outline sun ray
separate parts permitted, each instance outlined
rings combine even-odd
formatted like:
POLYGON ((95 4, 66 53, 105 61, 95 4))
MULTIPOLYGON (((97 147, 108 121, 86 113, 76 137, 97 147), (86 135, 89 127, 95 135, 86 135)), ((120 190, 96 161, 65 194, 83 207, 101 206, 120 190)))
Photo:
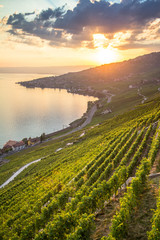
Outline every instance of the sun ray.
POLYGON ((108 48, 98 48, 97 50, 96 57, 97 61, 101 64, 105 64, 117 61, 119 56, 119 55, 116 49, 115 49, 111 47, 106 47, 108 48))
POLYGON ((114 62, 118 60, 118 50, 117 50, 110 45, 109 41, 104 34, 93 34, 94 47, 96 47, 96 55, 95 57, 97 61, 101 64, 109 63, 114 62))

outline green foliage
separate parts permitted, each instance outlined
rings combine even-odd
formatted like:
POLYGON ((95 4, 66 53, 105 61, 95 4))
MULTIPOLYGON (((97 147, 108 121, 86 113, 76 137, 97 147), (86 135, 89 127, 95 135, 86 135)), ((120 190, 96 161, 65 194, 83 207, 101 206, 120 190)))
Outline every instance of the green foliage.
POLYGON ((88 240, 90 239, 90 235, 91 231, 94 226, 94 221, 93 223, 94 217, 94 215, 93 214, 88 216, 87 214, 83 214, 79 221, 79 224, 75 231, 67 237, 67 240, 88 240))
MULTIPOLYGON (((153 138, 153 139, 150 150, 148 156, 150 157, 147 159, 142 159, 141 164, 136 172, 136 177, 132 180, 131 185, 128 189, 126 194, 125 195, 121 200, 120 209, 116 214, 112 220, 112 225, 110 229, 110 234, 108 240, 113 237, 114 238, 118 240, 119 239, 124 239, 127 235, 127 229, 128 221, 132 212, 137 205, 141 194, 143 193, 147 180, 147 174, 149 173, 151 166, 153 163, 157 152, 157 148, 155 146, 159 145, 160 143, 160 139, 157 135, 157 132, 159 132, 159 126, 158 124, 157 130, 153 138)), ((142 142, 146 142, 147 136, 148 136, 150 131, 151 131, 151 127, 149 127, 142 142)), ((154 238, 152 237, 152 233, 155 229, 153 225, 153 231, 150 232, 149 239, 157 239, 159 238, 154 238)))
POLYGON ((42 135, 41 133, 40 140, 42 143, 45 139, 45 133, 43 133, 42 135))
POLYGON ((156 240, 160 239, 160 190, 159 193, 159 198, 157 200, 157 208, 153 216, 152 221, 152 228, 150 232, 148 232, 148 240, 156 240))
POLYGON ((160 116, 160 100, 150 102, 144 106, 140 106, 129 113, 124 114, 107 121, 101 125, 91 128, 86 129, 85 139, 79 139, 79 133, 75 133, 60 140, 48 142, 16 154, 10 157, 10 162, 0 168, 0 176, 4 180, 14 172, 27 163, 39 158, 44 157, 40 162, 30 166, 21 173, 16 179, 3 189, 0 189, 0 209, 1 213, 0 224, 0 236, 2 240, 15 239, 29 239, 44 240, 54 239, 56 240, 89 239, 91 231, 93 227, 94 214, 99 208, 103 209, 104 203, 112 198, 126 181, 128 177, 133 176, 136 172, 136 177, 131 184, 121 201, 121 208, 113 220, 111 230, 111 234, 108 239, 121 239, 126 235, 128 221, 132 210, 137 206, 140 195, 145 187, 148 172, 154 161, 159 148, 160 136, 159 124, 156 123, 160 116), (67 146, 67 142, 77 142, 71 146, 67 146), (55 152, 60 147, 64 150, 55 152))

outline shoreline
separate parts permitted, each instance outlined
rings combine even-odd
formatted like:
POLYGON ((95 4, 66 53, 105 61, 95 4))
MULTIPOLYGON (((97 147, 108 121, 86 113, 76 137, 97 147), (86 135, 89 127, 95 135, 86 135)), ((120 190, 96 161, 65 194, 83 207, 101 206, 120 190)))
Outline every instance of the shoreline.
MULTIPOLYGON (((41 144, 41 143, 45 143, 45 142, 58 139, 62 137, 64 137, 68 135, 83 129, 84 127, 90 123, 94 115, 97 110, 97 106, 96 104, 92 104, 94 105, 89 109, 88 113, 88 117, 87 115, 86 119, 81 125, 74 128, 70 131, 59 136, 56 136, 50 139, 46 139, 45 141, 38 143, 32 146, 27 147, 19 151, 18 152, 25 150, 26 148, 30 148, 41 144)), ((0 188, 2 188, 4 187, 13 180, 14 180, 15 177, 19 175, 19 173, 20 173, 26 168, 32 164, 40 161, 44 158, 47 156, 43 157, 39 159, 33 161, 27 164, 22 167, 16 172, 8 179, 1 185, 0 184, 0 188)), ((15 152, 11 152, 6 155, 11 155, 17 152, 15 152)), ((6 163, 6 159, 4 158, 5 163, 1 165, 1 166, 10 161, 9 159, 6 163)))
MULTIPOLYGON (((65 128, 61 130, 51 133, 45 135, 46 137, 46 139, 44 141, 40 142, 40 136, 39 138, 39 142, 38 142, 33 145, 27 146, 23 149, 16 151, 10 151, 7 153, 3 153, 5 154, 0 155, 0 167, 4 165, 5 164, 11 160, 5 159, 5 158, 15 153, 20 152, 26 149, 31 148, 33 147, 49 141, 55 140, 73 133, 81 130, 91 122, 94 115, 97 110, 97 104, 93 103, 93 105, 88 111, 88 107, 87 110, 85 113, 87 116, 85 118, 87 119, 79 126, 65 128), (71 130, 66 132, 65 132, 66 130, 71 130), (63 133, 59 135, 58 135, 59 133, 63 133), (59 136, 56 136, 57 135, 59 136)), ((77 120, 81 120, 82 119, 84 115, 79 119, 77 120)), ((75 121, 77 121, 76 119, 75 121)))
POLYGON ((51 138, 58 134, 65 132, 67 129, 67 131, 71 130, 72 132, 75 128, 79 127, 80 128, 83 123, 86 127, 85 123, 88 117, 88 115, 87 117, 89 111, 96 106, 96 110, 99 108, 97 107, 100 102, 102 98, 106 97, 106 93, 105 95, 102 91, 97 91, 90 88, 83 88, 71 87, 63 82, 66 80, 64 80, 60 81, 61 77, 63 78, 66 74, 63 75, 55 76, 42 77, 42 78, 35 79, 28 81, 23 81, 15 83, 18 84, 24 87, 29 88, 37 88, 46 89, 44 88, 51 89, 63 89, 67 90, 68 93, 77 94, 85 96, 91 96, 97 98, 97 100, 90 102, 89 100, 86 112, 84 112, 81 118, 77 119, 70 123, 69 122, 69 126, 67 127, 51 133, 49 133, 45 135, 47 138, 51 138), (58 82, 55 80, 58 79, 58 82))
MULTIPOLYGON (((36 143, 29 146, 28 144, 24 149, 30 148, 45 142, 52 140, 57 139, 61 137, 65 136, 74 132, 80 130, 84 127, 89 123, 90 123, 93 117, 93 116, 97 109, 97 105, 100 99, 98 98, 94 101, 88 101, 87 104, 87 108, 86 110, 81 117, 75 120, 68 124, 69 126, 56 131, 45 134, 45 140, 41 141, 40 140, 41 136, 37 137, 33 136, 35 137, 30 138, 30 140, 37 139, 39 140, 36 143), (94 112, 92 116, 90 118, 90 112, 94 112)), ((6 162, 6 161, 5 157, 9 156, 15 153, 24 150, 22 149, 23 150, 14 151, 10 151, 7 153, 3 152, 5 153, 0 154, 0 166, 4 165, 6 162)), ((77 93, 75 94, 83 95, 85 94, 77 93)), ((68 93, 68 89, 66 89, 67 91, 68 93)), ((4 147, 0 148, 3 149, 3 148, 4 147)), ((95 97, 94 95, 93 97, 95 97)), ((26 138, 25 136, 24 138, 26 138)), ((18 141, 17 139, 16 141, 18 141)))
POLYGON ((99 99, 105 97, 105 94, 101 91, 96 90, 91 87, 78 86, 74 85, 72 81, 67 81, 67 83, 64 77, 64 79, 62 78, 66 75, 62 75, 58 76, 52 76, 35 79, 28 81, 23 81, 15 83, 18 84, 24 87, 29 88, 37 88, 46 89, 44 88, 53 89, 63 89, 67 90, 68 93, 77 94, 85 96, 90 96, 95 97, 99 99))
MULTIPOLYGON (((78 125, 79 125, 85 121, 85 116, 89 108, 88 109, 88 105, 89 101, 94 101, 92 102, 98 101, 98 97, 93 94, 84 93, 76 91, 71 91, 67 88, 62 87, 64 88, 66 92, 73 93, 73 94, 75 93, 79 95, 79 96, 86 95, 91 96, 95 99, 87 99, 85 108, 84 109, 78 117, 74 118, 70 118, 70 121, 66 122, 65 125, 58 126, 55 130, 54 127, 58 125, 52 123, 49 125, 51 125, 50 127, 43 130, 40 129, 39 134, 37 131, 37 133, 30 136, 29 137, 27 131, 25 131, 23 135, 22 133, 20 139, 19 136, 11 137, 11 134, 8 134, 7 138, 2 138, 1 145, 0 149, 2 149, 4 145, 8 140, 13 138, 14 139, 17 141, 20 141, 21 139, 31 137, 31 138, 40 137, 40 135, 44 132, 47 136, 47 138, 54 136, 58 134, 63 134, 63 131, 69 131, 71 130, 78 125)), ((24 84, 27 82, 37 81, 34 77, 41 79, 51 78, 52 77, 42 75, 42 77, 40 76, 32 76, 25 78, 24 79, 24 84), (29 78, 35 80, 28 80, 29 78)), ((14 84, 14 85, 17 84, 18 80, 19 80, 23 79, 23 78, 17 78, 17 82, 15 77, 14 84)), ((50 89, 52 88, 51 87, 45 87, 46 89, 50 89)), ((54 88, 63 89, 61 88, 55 87, 54 88)), ((52 76, 53 79, 56 76, 52 76)), ((39 87, 42 89, 43 89, 43 87, 39 87)), ((22 85, 23 85, 23 84, 19 84, 22 85)), ((27 86, 26 87, 27 89, 27 86)))
MULTIPOLYGON (((72 128, 70 129, 72 130, 59 136, 52 137, 51 139, 47 139, 44 141, 43 142, 51 140, 55 140, 68 135, 80 130, 81 130, 91 122, 94 115, 97 110, 97 106, 95 103, 88 112, 88 116, 87 116, 85 121, 79 126, 72 128)), ((64 130, 59 130, 62 131, 67 129, 62 129, 64 130)), ((55 131, 53 134, 56 133, 55 131)))

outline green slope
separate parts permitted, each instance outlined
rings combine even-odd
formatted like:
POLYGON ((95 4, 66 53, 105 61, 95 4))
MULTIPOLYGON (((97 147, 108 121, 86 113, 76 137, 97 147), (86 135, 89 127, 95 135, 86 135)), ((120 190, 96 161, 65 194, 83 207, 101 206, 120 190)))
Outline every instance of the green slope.
MULTIPOLYGON (((159 126, 157 122, 160 117, 160 96, 134 108, 134 110, 118 115, 111 119, 106 120, 101 124, 97 126, 92 126, 85 129, 85 134, 81 137, 82 131, 70 135, 58 140, 53 140, 40 145, 15 154, 8 157, 10 161, 0 168, 0 178, 2 183, 21 167, 30 162, 41 157, 46 157, 39 162, 30 166, 21 173, 17 178, 4 188, 0 189, 0 207, 1 211, 0 226, 0 238, 5 240, 12 239, 64 239, 89 239, 93 230, 94 222, 94 215, 97 209, 103 209, 105 201, 109 201, 128 177, 137 175, 137 185, 141 175, 147 175, 149 170, 144 169, 145 164, 151 168, 158 150, 154 148, 156 141, 159 141, 159 126), (57 148, 62 148, 61 151, 56 152, 57 148), (143 159, 147 156, 147 162, 143 159), (74 143, 68 146, 67 143, 74 143)), ((125 235, 128 229, 125 228, 125 235)))

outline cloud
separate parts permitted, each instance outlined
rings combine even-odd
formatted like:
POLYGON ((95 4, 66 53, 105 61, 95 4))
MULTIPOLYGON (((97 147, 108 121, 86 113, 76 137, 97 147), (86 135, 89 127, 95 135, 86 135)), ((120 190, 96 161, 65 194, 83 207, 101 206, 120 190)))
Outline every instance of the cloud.
POLYGON ((160 47, 160 43, 156 44, 148 44, 134 43, 126 43, 128 44, 124 44, 116 47, 120 50, 124 50, 137 49, 148 49, 146 48, 153 49, 159 49, 160 47))
POLYGON ((95 29, 98 28, 99 32, 107 34, 108 33, 113 33, 124 30, 133 29, 144 26, 147 22, 160 16, 160 0, 151 1, 149 0, 143 2, 136 0, 124 0, 120 3, 111 4, 102 0, 98 2, 96 0, 93 4, 88 0, 81 0, 73 10, 73 11, 68 10, 65 15, 61 18, 57 19, 54 24, 55 27, 63 29, 71 33, 81 33, 84 27, 90 27, 95 29))
POLYGON ((34 11, 30 13, 26 13, 23 15, 28 16, 35 14, 35 11, 34 11))
POLYGON ((38 19, 44 21, 55 18, 57 19, 61 17, 64 13, 63 8, 64 10, 64 6, 61 8, 57 8, 54 10, 50 8, 46 9, 48 10, 43 10, 39 15, 38 19))
MULTIPOLYGON (((12 26, 12 29, 8 30, 8 31, 10 34, 20 36, 18 37, 22 38, 27 35, 30 35, 38 37, 42 39, 50 41, 52 39, 54 39, 55 42, 57 42, 57 39, 61 39, 62 30, 56 30, 53 28, 49 28, 50 23, 48 26, 46 26, 44 25, 48 23, 44 19, 48 20, 44 14, 44 12, 43 11, 40 15, 35 17, 33 21, 27 21, 25 17, 26 16, 33 14, 34 13, 27 13, 23 14, 19 13, 20 14, 15 14, 11 15, 8 19, 7 24, 12 26), (16 30, 21 30, 21 32, 19 31, 16 30)), ((53 11, 53 15, 56 16, 57 12, 53 11)))
MULTIPOLYGON (((142 39, 136 37, 142 35, 146 41, 149 36, 149 32, 144 33, 144 29, 150 29, 151 23, 160 17, 160 0, 123 0, 119 3, 113 3, 103 0, 97 1, 83 0, 79 0, 76 6, 73 10, 65 10, 64 6, 60 8, 53 9, 49 8, 46 10, 41 11, 39 15, 35 14, 35 12, 22 14, 23 13, 14 14, 9 17, 7 23, 13 28, 8 32, 21 37, 27 35, 35 36, 48 41, 51 46, 77 47, 84 46, 94 48, 94 43, 93 34, 104 34, 107 40, 111 42, 115 42, 115 34, 120 32, 125 33, 129 30, 131 34, 129 38, 124 40, 123 34, 119 40, 124 45, 134 47, 134 45, 141 46, 142 39), (34 20, 28 20, 26 16, 35 15, 33 19, 34 20), (20 35, 17 30, 20 30, 24 33, 20 35)), ((158 28, 157 32, 154 35, 154 39, 159 38, 158 28)))

